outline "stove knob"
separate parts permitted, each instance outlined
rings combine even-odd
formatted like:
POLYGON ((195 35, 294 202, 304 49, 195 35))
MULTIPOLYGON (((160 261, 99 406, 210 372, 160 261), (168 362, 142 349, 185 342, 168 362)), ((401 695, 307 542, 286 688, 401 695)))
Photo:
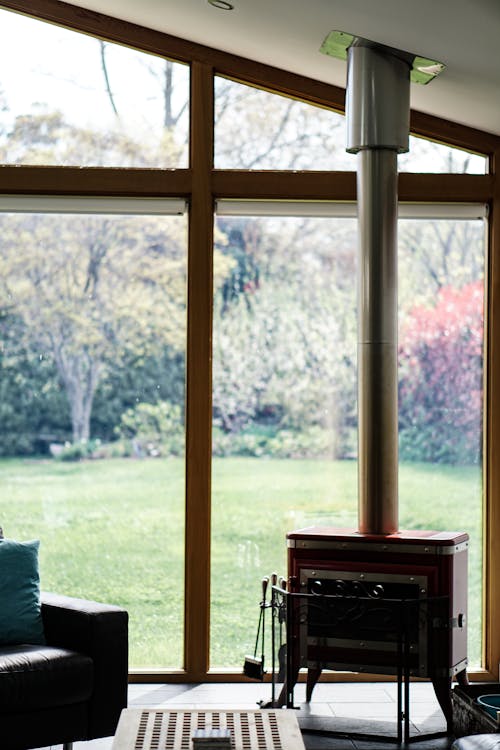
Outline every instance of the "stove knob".
POLYGON ((312 583, 311 588, 311 593, 314 595, 322 595, 323 593, 323 586, 322 581, 318 580, 316 580, 312 583))

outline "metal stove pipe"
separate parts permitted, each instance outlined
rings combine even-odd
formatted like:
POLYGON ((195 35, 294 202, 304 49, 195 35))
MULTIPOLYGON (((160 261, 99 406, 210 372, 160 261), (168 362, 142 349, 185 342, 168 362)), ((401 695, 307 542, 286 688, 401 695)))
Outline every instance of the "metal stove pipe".
POLYGON ((348 65, 346 111, 348 134, 347 151, 358 154, 357 188, 359 234, 358 267, 358 460, 359 532, 369 534, 389 534, 398 531, 398 403, 397 346, 397 154, 409 150, 409 94, 411 62, 413 57, 357 37, 348 50, 348 65))

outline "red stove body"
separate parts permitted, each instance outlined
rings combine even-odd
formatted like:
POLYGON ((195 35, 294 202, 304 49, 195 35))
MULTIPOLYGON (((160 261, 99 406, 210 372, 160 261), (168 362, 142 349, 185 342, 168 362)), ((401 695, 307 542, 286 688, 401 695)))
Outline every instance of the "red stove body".
MULTIPOLYGON (((467 631, 466 627, 468 534, 459 532, 403 531, 388 535, 363 534, 355 530, 326 527, 311 527, 287 533, 289 590, 293 594, 338 593, 340 587, 347 592, 368 590, 382 593, 382 599, 393 600, 440 601, 439 618, 434 610, 431 619, 420 618, 421 622, 412 624, 410 674, 447 682, 457 674, 464 676, 467 660, 467 631), (439 653, 439 668, 431 655, 439 653)), ((308 616, 297 617, 294 634, 294 669, 306 667, 314 674, 310 691, 322 668, 380 674, 396 674, 398 669, 395 639, 381 628, 372 632, 371 625, 380 613, 380 607, 376 605, 363 621, 344 609, 343 624, 339 624, 339 617, 322 614, 323 621, 315 625, 308 616)))

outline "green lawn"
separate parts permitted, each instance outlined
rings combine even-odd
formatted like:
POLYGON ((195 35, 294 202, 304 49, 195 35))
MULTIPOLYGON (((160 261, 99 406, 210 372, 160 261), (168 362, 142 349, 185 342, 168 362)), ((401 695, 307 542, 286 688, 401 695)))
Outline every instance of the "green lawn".
MULTIPOLYGON (((74 595, 110 601, 126 607, 130 614, 131 666, 179 667, 182 662, 182 628, 184 469, 182 459, 150 460, 115 459, 77 463, 62 463, 51 460, 0 460, 0 523, 9 537, 41 539, 41 587, 74 595)), ((354 462, 226 458, 214 460, 213 483, 212 666, 241 666, 244 654, 253 649, 262 576, 271 572, 286 573, 286 531, 313 524, 356 526, 356 466, 354 462)), ((474 664, 479 662, 481 582, 481 480, 478 468, 409 464, 400 466, 400 527, 464 530, 471 534, 469 622, 470 638, 469 657, 474 664)))

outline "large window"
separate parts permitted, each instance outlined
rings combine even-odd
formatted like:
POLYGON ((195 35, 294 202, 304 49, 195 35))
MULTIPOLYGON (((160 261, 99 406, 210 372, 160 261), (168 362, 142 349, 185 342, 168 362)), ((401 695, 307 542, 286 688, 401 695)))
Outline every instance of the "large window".
POLYGON ((1 390, 0 431, 0 515, 6 535, 17 538, 41 538, 41 580, 44 589, 123 605, 130 613, 130 665, 138 667, 181 667, 183 658, 184 466, 185 288, 186 274, 185 221, 182 217, 154 215, 0 213, 2 279, 0 283, 1 390))
MULTIPOLYGON (((243 643, 249 652, 255 633, 260 577, 274 571, 286 575, 286 531, 313 525, 357 528, 356 281, 356 219, 254 216, 219 217, 214 307, 213 468, 212 666, 237 666, 243 643)), ((470 578, 469 660, 477 668, 481 660, 482 526, 482 435, 484 226, 482 219, 432 219, 430 206, 428 219, 400 220, 399 260, 401 285, 399 358, 400 380, 400 528, 468 531, 471 537, 470 578)))
MULTIPOLYGON (((40 537, 42 584, 45 589, 122 604, 130 611, 131 668, 147 680, 156 669, 187 681, 241 679, 242 656, 253 649, 262 576, 285 573, 285 532, 310 524, 357 525, 356 320, 356 157, 345 153, 344 95, 341 89, 52 0, 34 4, 50 23, 30 18, 33 3, 3 0, 27 15, 0 10, 2 76, 0 113, 0 523, 9 537, 40 537)), ((401 205, 399 237, 400 327, 400 527, 464 530, 470 533, 470 660, 482 678, 496 678, 500 647, 493 636, 499 625, 496 540, 500 531, 499 410, 497 406, 500 232, 498 228, 498 137, 413 112, 409 154, 399 156, 401 205), (474 206, 489 203, 491 228, 485 232, 485 211, 474 206)))

